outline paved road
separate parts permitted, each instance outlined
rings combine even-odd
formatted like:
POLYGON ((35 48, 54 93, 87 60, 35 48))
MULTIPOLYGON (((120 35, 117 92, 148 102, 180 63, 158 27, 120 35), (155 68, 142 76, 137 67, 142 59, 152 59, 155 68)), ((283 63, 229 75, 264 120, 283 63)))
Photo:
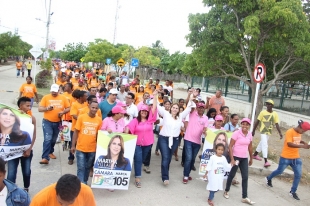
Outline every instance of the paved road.
MULTIPOLYGON (((183 169, 178 161, 172 160, 170 171, 170 185, 166 187, 162 184, 160 176, 160 156, 152 155, 151 166, 152 174, 147 174, 143 173, 142 182, 142 188, 136 188, 133 182, 134 178, 132 174, 128 191, 118 191, 110 192, 107 190, 94 189, 97 205, 146 205, 151 206, 159 205, 198 206, 207 204, 208 192, 206 189, 206 183, 199 179, 198 172, 191 172, 193 179, 186 186, 182 182, 182 177, 183 169)), ((39 191, 46 186, 57 181, 60 176, 67 173, 76 174, 76 163, 70 166, 67 162, 68 151, 62 151, 62 146, 58 143, 55 147, 56 160, 51 160, 49 165, 40 165, 42 146, 43 140, 41 122, 42 118, 42 114, 37 112, 37 108, 33 107, 33 113, 37 119, 37 140, 34 147, 34 155, 32 165, 32 175, 30 193, 32 197, 39 191)), ((309 205, 310 198, 308 194, 310 187, 302 184, 297 191, 301 199, 299 202, 292 199, 288 194, 291 184, 279 179, 274 179, 274 188, 267 188, 264 183, 264 177, 256 174, 250 174, 248 194, 251 199, 256 202, 256 205, 271 205, 275 206, 292 205, 309 205)), ((18 89, 21 84, 25 82, 26 79, 16 78, 14 66, 2 66, 0 69, 1 82, 0 80, 0 101, 9 105, 13 106, 14 98, 16 98, 18 89), (4 92, 9 90, 14 92, 4 92)), ((230 199, 226 200, 222 195, 222 191, 215 194, 215 201, 216 205, 245 205, 240 202, 241 198, 241 186, 232 186, 230 194, 230 199)), ((258 173, 270 173, 261 167, 261 162, 254 161, 254 167, 258 173)), ((19 169, 17 180, 19 186, 24 187, 20 170, 19 169)), ((182 96, 182 93, 176 92, 175 97, 182 96)), ((241 180, 240 173, 237 178, 241 180)), ((273 168, 277 167, 274 163, 273 168)), ((198 165, 198 159, 195 164, 198 165)), ((180 149, 179 154, 182 154, 180 149)))

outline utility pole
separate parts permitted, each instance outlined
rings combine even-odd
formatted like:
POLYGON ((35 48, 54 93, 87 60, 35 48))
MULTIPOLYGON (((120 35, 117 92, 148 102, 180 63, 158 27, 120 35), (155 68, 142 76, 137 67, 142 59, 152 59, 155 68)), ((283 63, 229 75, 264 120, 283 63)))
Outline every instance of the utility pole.
POLYGON ((113 41, 113 45, 115 45, 115 42, 117 30, 117 24, 118 16, 119 4, 119 0, 117 0, 116 12, 115 17, 115 23, 114 34, 113 41))
POLYGON ((46 47, 46 52, 48 52, 49 38, 49 32, 50 18, 52 14, 51 13, 51 0, 49 0, 49 8, 48 13, 47 20, 46 24, 47 23, 46 27, 47 27, 46 42, 45 49, 46 47))

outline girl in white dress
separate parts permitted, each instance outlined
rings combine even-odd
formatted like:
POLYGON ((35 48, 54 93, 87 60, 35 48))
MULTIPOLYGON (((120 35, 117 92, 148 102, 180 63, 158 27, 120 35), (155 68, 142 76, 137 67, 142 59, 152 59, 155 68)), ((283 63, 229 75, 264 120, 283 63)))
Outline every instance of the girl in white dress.
POLYGON ((207 188, 206 188, 210 193, 209 192, 208 204, 212 206, 214 205, 213 200, 214 196, 215 195, 213 194, 219 190, 223 190, 223 182, 225 171, 227 171, 231 169, 231 165, 227 162, 225 155, 224 157, 223 155, 225 148, 224 144, 220 143, 216 145, 215 149, 216 154, 212 156, 211 156, 206 169, 207 170, 205 176, 204 174, 204 178, 205 180, 208 175, 208 181, 207 188))

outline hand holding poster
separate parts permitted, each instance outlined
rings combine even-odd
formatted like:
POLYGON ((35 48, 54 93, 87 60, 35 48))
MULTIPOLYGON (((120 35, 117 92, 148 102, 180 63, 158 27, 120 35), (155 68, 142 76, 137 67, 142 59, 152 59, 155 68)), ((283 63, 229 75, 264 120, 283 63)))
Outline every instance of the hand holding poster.
POLYGON ((20 111, 3 104, 0 104, 0 157, 6 161, 16 158, 21 157, 23 154, 31 145, 34 128, 32 123, 32 119, 29 115, 20 113, 20 111))
MULTIPOLYGON (((228 155, 228 148, 230 141, 231 135, 232 137, 232 132, 228 132, 220 130, 210 129, 208 129, 204 144, 199 170, 199 174, 201 175, 205 175, 208 162, 209 162, 211 156, 215 154, 215 152, 213 148, 215 148, 215 145, 219 143, 223 143, 225 146, 225 150, 223 155, 226 156, 228 155)), ((228 170, 226 173, 229 172, 228 170)), ((228 176, 226 175, 225 175, 226 177, 228 176)))
POLYGON ((136 143, 137 136, 133 135, 126 134, 120 133, 112 133, 110 134, 104 131, 99 131, 98 133, 96 154, 93 177, 91 187, 94 188, 111 189, 128 190, 133 159, 136 143))

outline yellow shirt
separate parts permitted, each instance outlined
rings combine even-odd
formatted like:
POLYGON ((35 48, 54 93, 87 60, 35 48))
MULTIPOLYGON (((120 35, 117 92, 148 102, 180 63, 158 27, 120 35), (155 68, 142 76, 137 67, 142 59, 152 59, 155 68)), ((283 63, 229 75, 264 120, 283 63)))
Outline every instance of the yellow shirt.
POLYGON ((260 121, 260 133, 263 134, 270 135, 272 133, 273 125, 280 122, 279 121, 278 114, 274 111, 271 113, 266 110, 262 110, 264 111, 261 111, 257 119, 260 121))

